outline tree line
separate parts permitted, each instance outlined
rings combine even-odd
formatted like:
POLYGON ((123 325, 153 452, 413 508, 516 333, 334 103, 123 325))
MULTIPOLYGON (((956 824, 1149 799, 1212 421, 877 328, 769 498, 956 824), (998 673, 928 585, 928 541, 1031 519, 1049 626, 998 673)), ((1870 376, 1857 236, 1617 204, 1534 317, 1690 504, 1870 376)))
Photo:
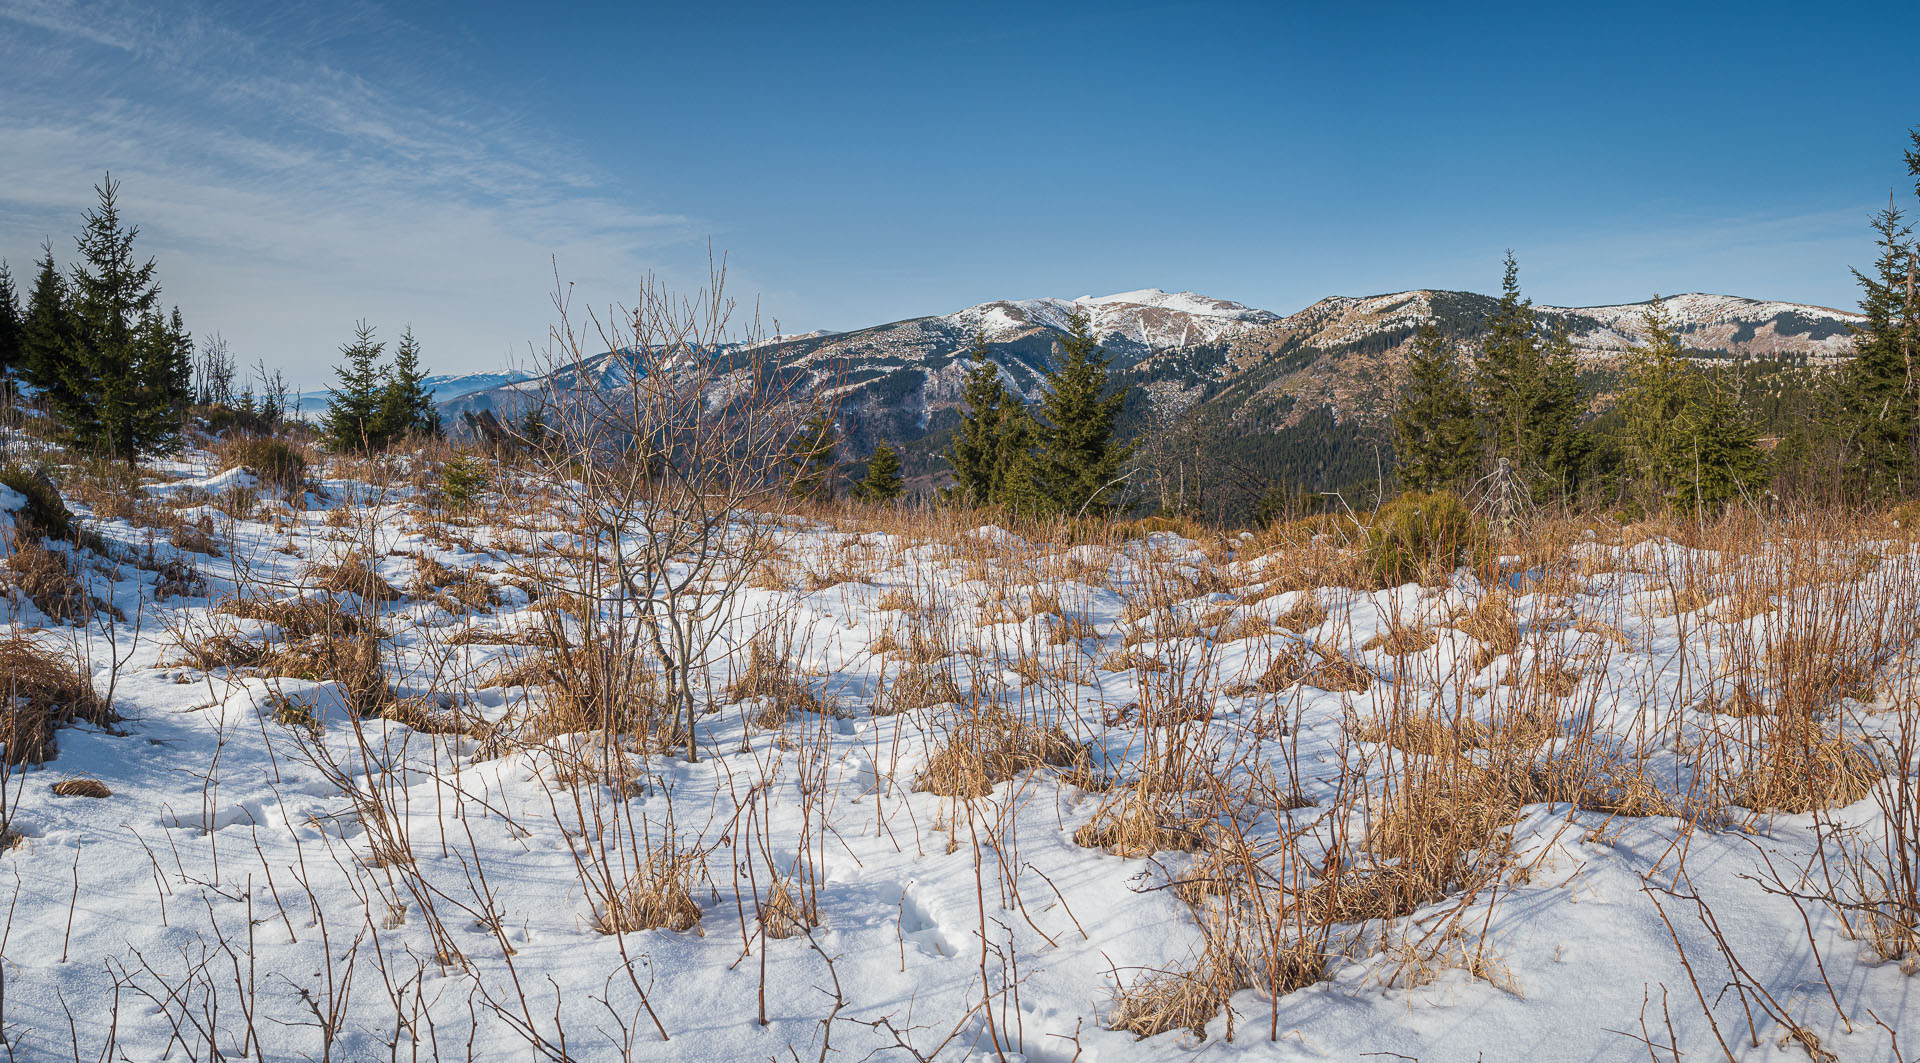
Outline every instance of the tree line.
MULTIPOLYGON (((1627 352, 1615 417, 1599 420, 1580 395, 1566 331, 1543 329, 1520 290, 1517 266, 1509 253, 1499 302, 1477 344, 1465 353, 1429 320, 1415 337, 1393 422, 1398 482, 1411 491, 1486 489, 1492 480, 1517 484, 1533 503, 1601 500, 1700 515, 1765 496, 1778 478, 1825 488, 1831 501, 1874 502, 1913 496, 1920 487, 1920 378, 1913 361, 1920 344, 1920 297, 1914 281, 1920 257, 1903 212, 1893 203, 1871 217, 1878 252, 1870 272, 1853 271, 1862 292, 1853 355, 1843 366, 1815 381, 1809 415, 1778 439, 1764 439, 1739 366, 1711 367, 1687 356, 1661 300, 1650 302, 1642 323, 1643 340, 1627 352)), ((1920 195, 1920 129, 1904 161, 1920 195)))
POLYGON ((0 261, 0 397, 29 399, 46 412, 53 435, 69 447, 131 464, 143 456, 177 451, 183 427, 196 409, 210 420, 272 428, 295 403, 283 375, 259 362, 235 392, 236 366, 229 346, 217 333, 196 344, 177 305, 163 311, 157 264, 134 251, 140 229, 123 219, 119 183, 108 174, 95 188, 96 204, 85 211, 72 265, 64 273, 55 258, 53 241, 44 241, 30 281, 23 287, 6 261, 0 261))
MULTIPOLYGON (((1070 313, 1057 364, 1047 372, 1037 409, 1029 408, 1006 385, 981 333, 974 336, 959 428, 943 457, 952 470, 953 483, 941 493, 946 500, 963 505, 1003 507, 1022 515, 1106 516, 1123 506, 1127 465, 1134 446, 1116 439, 1115 426, 1126 396, 1109 387, 1110 366, 1083 312, 1070 313)), ((819 410, 797 432, 788 460, 794 469, 793 491, 808 498, 832 497, 839 435, 829 412, 819 410)), ((905 487, 898 453, 882 439, 853 488, 854 497, 881 502, 898 499, 905 487)))

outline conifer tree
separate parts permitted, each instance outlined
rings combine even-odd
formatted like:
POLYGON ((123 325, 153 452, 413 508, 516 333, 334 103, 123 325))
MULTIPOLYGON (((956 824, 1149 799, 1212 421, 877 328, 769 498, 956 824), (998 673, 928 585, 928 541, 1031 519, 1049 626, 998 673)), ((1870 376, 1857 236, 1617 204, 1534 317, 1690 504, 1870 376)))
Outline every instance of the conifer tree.
POLYGON ((1628 472, 1644 504, 1663 504, 1685 513, 1701 515, 1763 490, 1768 473, 1768 457, 1758 444, 1758 431, 1736 392, 1717 374, 1705 373, 1686 358, 1662 302, 1656 297, 1644 315, 1645 341, 1628 351, 1628 374, 1621 401, 1628 472))
POLYGON ((168 386, 170 392, 184 404, 191 403, 194 392, 193 379, 195 348, 190 332, 185 327, 183 317, 178 306, 173 306, 168 325, 169 352, 166 369, 169 377, 168 386))
POLYGON ((0 377, 19 366, 21 359, 23 332, 22 310, 9 266, 5 261, 0 260, 0 377))
POLYGON ((835 494, 836 454, 839 443, 838 430, 829 412, 823 408, 806 419, 789 443, 787 461, 792 473, 790 491, 797 497, 818 501, 831 501, 835 494))
POLYGON ((1427 491, 1465 486, 1481 463, 1480 443, 1472 397, 1461 362, 1432 319, 1420 326, 1409 361, 1407 382, 1393 418, 1399 479, 1408 490, 1427 491))
POLYGON ((1005 437, 1012 425, 1015 403, 1001 380, 998 366, 990 359, 984 334, 976 331, 971 350, 971 364, 964 388, 962 418, 946 456, 956 478, 950 494, 958 501, 973 506, 1000 500, 1007 467, 1005 437))
POLYGON ((381 400, 376 434, 383 445, 414 432, 438 437, 443 430, 439 414, 430 392, 421 385, 427 373, 419 361, 420 345, 407 327, 398 343, 381 400))
POLYGON ((1577 434, 1580 407, 1570 341, 1563 330, 1543 341, 1531 300, 1521 296, 1516 262, 1510 251, 1505 260, 1501 299, 1486 323, 1486 332, 1474 369, 1474 384, 1481 398, 1486 442, 1493 458, 1505 458, 1529 485, 1536 501, 1544 501, 1570 490, 1584 446, 1577 434))
MULTIPOLYGON (((339 384, 332 389, 322 427, 330 448, 336 451, 370 451, 384 445, 379 417, 386 388, 387 370, 378 362, 385 344, 374 340, 374 328, 363 321, 356 324, 355 338, 340 348, 344 362, 335 368, 339 384)), ((246 397, 251 400, 250 383, 246 397)))
POLYGON ((1861 497, 1887 497, 1915 486, 1916 406, 1910 346, 1916 324, 1910 298, 1903 289, 1915 254, 1901 210, 1891 204, 1873 216, 1879 251, 1872 276, 1853 270, 1862 291, 1860 310, 1866 321, 1855 327, 1854 355, 1837 382, 1833 423, 1846 455, 1847 487, 1861 497))
POLYGON ((118 212, 118 184, 109 176, 95 188, 99 205, 86 213, 84 233, 76 240, 82 261, 72 271, 71 329, 63 363, 56 369, 65 386, 50 395, 68 437, 132 464, 142 453, 170 448, 177 438, 186 389, 175 369, 176 348, 157 306, 159 292, 152 258, 140 263, 132 251, 138 228, 123 225, 118 212))
POLYGON ((60 371, 71 331, 69 299, 65 281, 57 269, 50 242, 43 245, 34 283, 22 324, 20 361, 25 378, 57 409, 61 407, 65 382, 60 371))
POLYGON ((898 498, 904 490, 904 481, 901 462, 898 455, 887 441, 882 440, 868 460, 863 478, 854 487, 854 494, 861 499, 872 502, 891 502, 898 498))
POLYGON ((1087 316, 1077 310, 1070 315, 1062 362, 1048 374, 1036 436, 1037 446, 1027 469, 1018 474, 1017 494, 1053 512, 1074 516, 1085 514, 1104 515, 1118 502, 1120 470, 1133 448, 1113 441, 1115 422, 1125 400, 1123 391, 1108 395, 1108 363, 1092 333, 1087 316))

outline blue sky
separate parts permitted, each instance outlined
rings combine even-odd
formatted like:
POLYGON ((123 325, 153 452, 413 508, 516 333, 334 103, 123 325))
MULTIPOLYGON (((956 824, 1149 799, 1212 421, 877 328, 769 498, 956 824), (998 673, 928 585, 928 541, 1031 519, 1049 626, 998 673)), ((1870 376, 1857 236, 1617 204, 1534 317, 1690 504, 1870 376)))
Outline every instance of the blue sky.
POLYGON ((1695 290, 1851 306, 1849 267, 1870 259, 1866 215, 1895 190, 1913 199, 1899 156, 1920 113, 1911 75, 1920 4, 1404 5, 646 5, 408 4, 88 3, 0 0, 0 252, 23 274, 44 235, 64 262, 100 171, 113 169, 165 286, 196 332, 222 331, 245 362, 259 358, 314 387, 359 317, 392 334, 411 322, 435 370, 493 370, 544 341, 555 270, 596 304, 620 298, 649 270, 676 287, 704 281, 708 241, 730 259, 729 293, 788 331, 854 327, 999 299, 1150 288, 1191 289, 1286 313, 1328 294, 1497 286, 1502 249, 1516 250, 1528 292, 1541 302, 1590 305, 1695 290))

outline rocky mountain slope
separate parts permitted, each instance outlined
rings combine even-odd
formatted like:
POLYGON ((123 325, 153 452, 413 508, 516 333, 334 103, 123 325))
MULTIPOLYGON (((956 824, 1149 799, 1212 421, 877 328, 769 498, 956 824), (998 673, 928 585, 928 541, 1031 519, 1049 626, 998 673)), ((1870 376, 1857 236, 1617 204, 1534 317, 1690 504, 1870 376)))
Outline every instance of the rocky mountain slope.
MULTIPOLYGON (((1334 480, 1378 467, 1378 447, 1410 342, 1420 323, 1431 317, 1456 343, 1471 345, 1496 300, 1470 292, 1419 290, 1364 297, 1329 297, 1287 316, 1196 293, 1148 289, 1099 297, 999 301, 847 332, 778 338, 769 342, 780 365, 799 374, 814 392, 837 400, 850 458, 862 458, 881 437, 906 446, 910 469, 927 472, 958 415, 970 344, 981 333, 1010 388, 1032 402, 1074 310, 1085 313, 1129 393, 1128 430, 1147 432, 1204 421, 1258 466, 1307 460, 1306 480, 1334 480)), ((1666 308, 1688 350, 1707 358, 1781 358, 1823 363, 1846 356, 1855 315, 1823 307, 1694 293, 1668 298, 1666 308)), ((1536 308, 1545 326, 1566 329, 1583 364, 1603 373, 1637 338, 1646 303, 1609 306, 1536 308)), ((449 414, 487 409, 507 413, 543 384, 533 379, 459 394, 444 405, 449 414)), ((624 361, 611 353, 589 367, 593 372, 618 374, 624 361)))

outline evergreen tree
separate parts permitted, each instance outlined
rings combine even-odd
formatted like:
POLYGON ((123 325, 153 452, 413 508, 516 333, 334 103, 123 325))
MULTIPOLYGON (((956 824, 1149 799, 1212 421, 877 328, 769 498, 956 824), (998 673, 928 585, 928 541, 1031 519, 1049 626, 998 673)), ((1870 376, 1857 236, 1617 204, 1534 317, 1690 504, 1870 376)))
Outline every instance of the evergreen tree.
POLYGON ((99 205, 86 213, 84 233, 76 240, 82 261, 72 270, 72 327, 58 371, 64 387, 50 394, 68 437, 132 464, 143 453, 170 448, 179 437, 179 412, 188 398, 175 367, 176 348, 159 310, 154 260, 137 261, 132 248, 139 230, 122 224, 117 205, 118 184, 109 176, 95 188, 99 205))
POLYGON ((1002 383, 998 366, 990 360, 984 334, 976 331, 971 352, 972 363, 964 386, 962 419, 946 455, 956 480, 951 490, 952 497, 963 504, 981 505, 1001 499, 1007 467, 1005 437, 1012 425, 1016 404, 1002 383))
POLYGON ((1494 458, 1505 458, 1529 485, 1536 501, 1546 501, 1571 489, 1584 446, 1576 433, 1580 404, 1569 338, 1562 331, 1543 341, 1531 301, 1521 296, 1516 262, 1510 251, 1506 257, 1500 302, 1486 322, 1486 333, 1474 369, 1474 384, 1481 397, 1486 442, 1494 458))
POLYGON ((792 471, 790 490, 797 497, 820 501, 831 501, 835 494, 836 453, 839 444, 838 431, 829 412, 823 409, 807 418, 789 443, 787 461, 792 471))
POLYGON ((169 378, 168 384, 170 392, 177 397, 183 406, 192 402, 194 394, 193 381, 195 349, 191 335, 186 328, 179 306, 173 306, 168 325, 169 354, 166 368, 169 378))
POLYGON ((0 260, 0 377, 21 364, 24 324, 22 320, 22 311, 9 266, 5 261, 0 260))
POLYGON ((51 244, 43 244, 35 280, 22 324, 20 364, 27 381, 42 392, 46 399, 57 408, 63 405, 61 397, 65 384, 60 371, 71 331, 69 300, 66 284, 54 261, 51 244))
MULTIPOLYGON (((335 368, 339 384, 332 389, 322 427, 330 448, 336 451, 371 451, 384 445, 380 415, 386 388, 387 371, 378 361, 385 345, 373 339, 375 329, 363 321, 356 324, 355 339, 339 348, 345 362, 335 368)), ((251 388, 249 383, 246 398, 251 403, 251 388)))
POLYGON ((1404 488, 1417 491, 1463 488, 1480 466, 1481 452, 1473 402, 1464 370, 1451 345, 1444 340, 1436 324, 1430 319, 1419 329, 1408 365, 1408 378, 1393 419, 1399 478, 1404 488))
POLYGON ((1859 304, 1865 321, 1855 328, 1854 355, 1838 379, 1832 423, 1846 454, 1847 487, 1859 497, 1887 497, 1913 487, 1915 474, 1916 410, 1910 346, 1914 332, 1913 307, 1904 289, 1914 253, 1902 212, 1891 204, 1872 218, 1879 250, 1873 275, 1853 271, 1863 293, 1859 304))
POLYGON ((1124 391, 1108 395, 1108 364, 1091 331, 1087 315, 1077 310, 1070 315, 1062 362, 1047 375, 1047 391, 1041 402, 1036 446, 1029 467, 1018 475, 1017 498, 1069 516, 1108 513, 1118 500, 1120 472, 1133 447, 1114 442, 1114 425, 1125 399, 1124 391))
POLYGON ((1623 441, 1630 477, 1644 504, 1663 504, 1683 512, 1702 514, 1761 491, 1768 475, 1768 458, 1758 445, 1758 431, 1735 390, 1716 374, 1705 373, 1686 358, 1662 303, 1657 297, 1644 313, 1645 341, 1628 351, 1628 375, 1620 403, 1624 420, 1623 441))
POLYGON ((864 476, 853 488, 855 496, 869 502, 891 502, 898 498, 905 489, 901 462, 898 455, 886 441, 882 440, 868 460, 864 476))
POLYGON ((409 327, 405 330, 397 347, 376 418, 376 432, 382 445, 414 432, 438 437, 443 431, 439 414, 430 392, 421 385, 427 373, 419 364, 420 347, 409 327))

